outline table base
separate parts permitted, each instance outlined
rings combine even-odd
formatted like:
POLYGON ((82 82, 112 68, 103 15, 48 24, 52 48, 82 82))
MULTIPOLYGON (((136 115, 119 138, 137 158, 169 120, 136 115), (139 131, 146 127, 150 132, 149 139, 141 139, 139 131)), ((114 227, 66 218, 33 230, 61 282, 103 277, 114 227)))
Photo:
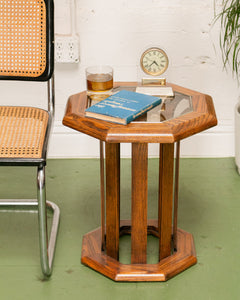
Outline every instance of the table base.
MULTIPOLYGON (((174 250, 173 254, 163 259, 158 264, 123 264, 109 256, 106 255, 104 251, 102 251, 101 228, 99 228, 89 233, 88 233, 83 237, 81 262, 91 268, 97 271, 115 281, 165 281, 169 279, 193 265, 197 262, 193 237, 190 233, 184 231, 178 228, 177 231, 177 243, 178 247, 176 252, 174 250)), ((125 220, 120 223, 120 235, 129 234, 131 233, 131 221, 125 220)), ((148 233, 158 237, 157 220, 148 220, 148 233)))

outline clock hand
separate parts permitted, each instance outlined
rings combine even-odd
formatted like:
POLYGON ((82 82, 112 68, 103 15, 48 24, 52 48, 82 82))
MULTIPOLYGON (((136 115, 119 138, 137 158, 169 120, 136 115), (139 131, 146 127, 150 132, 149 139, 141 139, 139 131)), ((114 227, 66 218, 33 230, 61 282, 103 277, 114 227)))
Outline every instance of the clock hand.
POLYGON ((153 66, 151 65, 156 64, 158 66, 159 66, 156 61, 153 61, 150 66, 153 66))

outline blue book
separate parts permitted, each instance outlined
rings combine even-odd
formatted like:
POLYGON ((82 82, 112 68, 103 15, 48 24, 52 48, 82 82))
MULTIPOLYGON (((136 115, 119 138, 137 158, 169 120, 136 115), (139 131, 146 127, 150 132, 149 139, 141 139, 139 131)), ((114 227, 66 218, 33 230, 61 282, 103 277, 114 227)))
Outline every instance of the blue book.
POLYGON ((104 120, 117 123, 126 125, 127 124, 161 103, 161 98, 149 95, 134 92, 125 90, 122 90, 118 92, 86 109, 84 114, 88 117, 104 120))

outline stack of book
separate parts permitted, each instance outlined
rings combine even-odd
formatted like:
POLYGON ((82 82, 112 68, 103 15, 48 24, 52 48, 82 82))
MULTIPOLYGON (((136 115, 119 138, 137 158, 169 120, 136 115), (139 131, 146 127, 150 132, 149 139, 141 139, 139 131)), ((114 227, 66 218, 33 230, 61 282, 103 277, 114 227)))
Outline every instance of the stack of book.
POLYGON ((118 92, 86 109, 85 114, 88 117, 99 119, 112 122, 126 125, 127 124, 139 117, 157 105, 161 104, 162 100, 160 97, 158 97, 141 93, 124 90, 118 92))

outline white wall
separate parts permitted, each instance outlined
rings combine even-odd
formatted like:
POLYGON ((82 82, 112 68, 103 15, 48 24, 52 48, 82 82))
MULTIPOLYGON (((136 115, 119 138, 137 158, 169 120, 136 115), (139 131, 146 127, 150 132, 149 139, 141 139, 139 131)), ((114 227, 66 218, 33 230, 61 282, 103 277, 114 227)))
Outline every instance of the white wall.
MULTIPOLYGON (((238 97, 239 89, 230 72, 223 71, 219 41, 219 24, 212 26, 214 14, 214 1, 205 0, 199 1, 183 0, 76 0, 76 26, 80 41, 80 64, 56 64, 55 70, 56 96, 56 117, 49 152, 49 157, 86 157, 98 155, 98 142, 82 134, 65 127, 61 124, 67 99, 69 95, 85 90, 85 79, 84 70, 86 66, 97 64, 105 64, 112 65, 115 72, 114 77, 115 81, 136 81, 138 77, 137 67, 141 53, 150 46, 159 46, 167 52, 170 60, 170 65, 166 75, 168 81, 211 95, 214 101, 219 123, 218 126, 188 139, 182 143, 181 156, 209 157, 220 156, 234 156, 233 126, 234 106, 238 97)), ((70 11, 70 0, 55 0, 55 31, 59 34, 69 34, 71 30, 70 11)), ((26 95, 20 91, 27 104, 34 95, 35 84, 30 84, 28 89, 30 94, 26 95)), ((6 95, 11 83, 1 83, 2 95, 6 95)), ((10 95, 16 104, 20 93, 16 92, 15 85, 10 95)), ((127 144, 122 151, 126 156, 129 152, 129 147, 127 144)), ((152 156, 156 154, 154 145, 151 151, 152 156)), ((40 93, 40 100, 36 101, 38 105, 43 98, 40 93)), ((22 83, 17 85, 22 90, 22 83)))

